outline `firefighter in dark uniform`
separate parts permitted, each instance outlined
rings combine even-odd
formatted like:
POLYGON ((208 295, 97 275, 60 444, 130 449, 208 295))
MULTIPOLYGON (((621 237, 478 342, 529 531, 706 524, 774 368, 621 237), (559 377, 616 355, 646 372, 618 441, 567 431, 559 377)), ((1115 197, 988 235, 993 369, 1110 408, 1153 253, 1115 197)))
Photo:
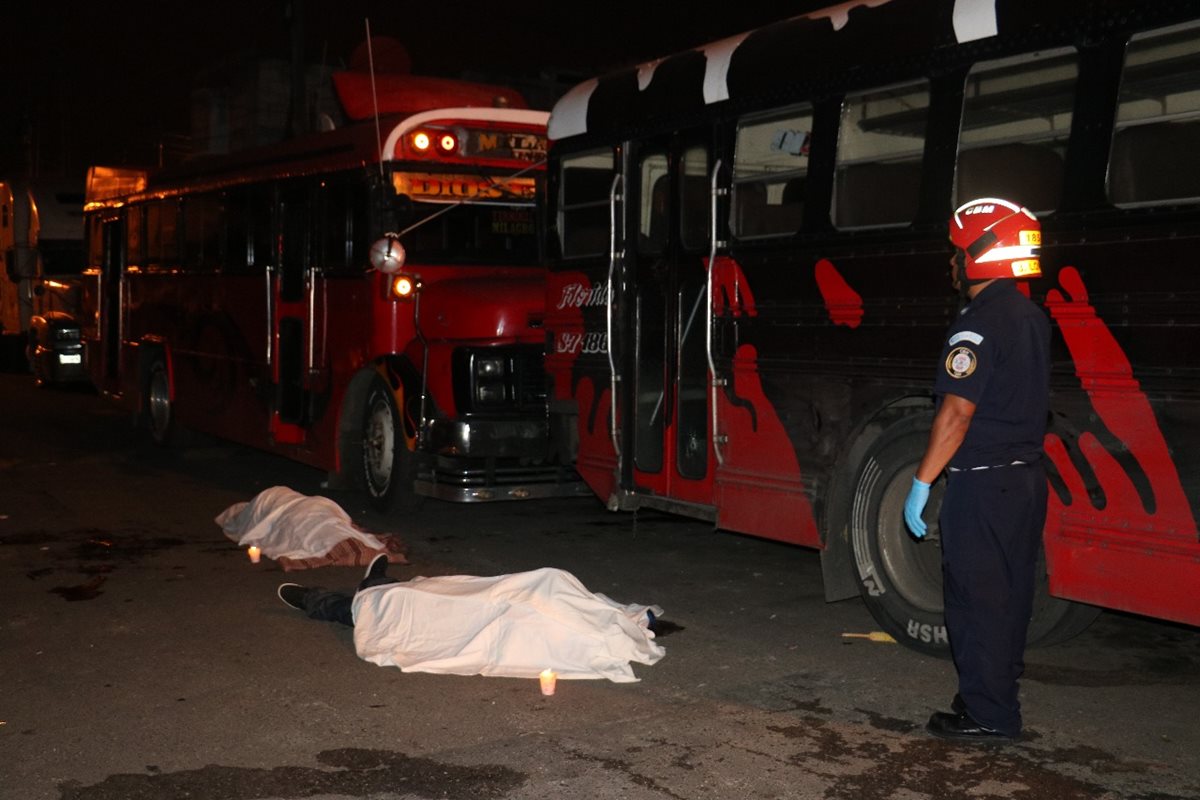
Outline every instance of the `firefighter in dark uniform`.
POLYGON ((1039 276, 1040 224, 1028 210, 1005 200, 986 198, 968 202, 957 210, 950 224, 953 282, 966 302, 946 338, 934 386, 938 404, 928 445, 917 469, 904 509, 906 523, 917 539, 926 536, 926 524, 921 516, 928 499, 930 484, 946 471, 947 484, 939 519, 943 569, 945 618, 960 687, 949 712, 934 713, 926 728, 942 738, 1001 742, 1016 739, 1022 728, 1018 690, 1035 586, 1035 569, 1046 515, 1047 485, 1042 458, 1048 410, 1050 329, 1046 315, 1022 293, 1015 279, 1039 276))

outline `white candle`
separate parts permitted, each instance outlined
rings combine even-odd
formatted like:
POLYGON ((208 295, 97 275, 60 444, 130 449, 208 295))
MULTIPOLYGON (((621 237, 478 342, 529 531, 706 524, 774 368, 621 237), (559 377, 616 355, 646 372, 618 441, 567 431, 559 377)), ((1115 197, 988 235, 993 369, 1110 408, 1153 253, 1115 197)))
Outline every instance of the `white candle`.
POLYGON ((250 546, 248 549, 248 554, 251 562, 256 564, 260 562, 261 551, 258 546, 250 546))
POLYGON ((557 676, 555 672, 548 668, 541 672, 539 676, 541 691, 543 695, 554 695, 555 689, 557 676))

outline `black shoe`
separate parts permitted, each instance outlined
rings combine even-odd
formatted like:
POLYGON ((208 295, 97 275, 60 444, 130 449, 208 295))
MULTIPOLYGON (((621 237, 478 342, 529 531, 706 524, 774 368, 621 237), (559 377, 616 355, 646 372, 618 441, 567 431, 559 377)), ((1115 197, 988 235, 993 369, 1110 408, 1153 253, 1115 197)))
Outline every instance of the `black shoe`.
POLYGON ((964 711, 959 713, 936 712, 930 718, 925 729, 931 734, 940 738, 964 741, 974 741, 1004 744, 1013 742, 1017 738, 978 723, 964 711))
POLYGON ((277 589, 277 594, 282 601, 291 608, 302 611, 306 610, 304 602, 308 589, 301 585, 294 583, 283 583, 277 589))
POLYGON ((388 559, 386 553, 380 553, 369 563, 363 577, 364 581, 376 578, 387 578, 386 574, 388 566, 388 559))

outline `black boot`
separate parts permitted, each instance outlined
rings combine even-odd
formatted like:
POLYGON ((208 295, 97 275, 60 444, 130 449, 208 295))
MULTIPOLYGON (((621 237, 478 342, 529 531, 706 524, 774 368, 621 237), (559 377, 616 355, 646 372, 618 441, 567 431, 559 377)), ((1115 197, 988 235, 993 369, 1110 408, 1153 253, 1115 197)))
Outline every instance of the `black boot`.
POLYGON ((369 563, 363 577, 364 581, 372 580, 382 578, 387 578, 388 559, 386 553, 380 553, 369 563))
POLYGON ((309 591, 307 587, 294 583, 283 583, 277 589, 277 594, 282 601, 291 608, 302 611, 306 611, 305 599, 309 591))

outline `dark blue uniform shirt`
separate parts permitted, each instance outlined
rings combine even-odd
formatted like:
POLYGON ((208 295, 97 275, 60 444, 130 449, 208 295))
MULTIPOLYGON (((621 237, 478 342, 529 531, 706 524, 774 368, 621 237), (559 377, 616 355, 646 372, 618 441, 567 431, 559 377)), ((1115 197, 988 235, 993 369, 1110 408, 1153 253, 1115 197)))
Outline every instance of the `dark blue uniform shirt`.
POLYGON ((961 469, 1007 465, 1015 461, 1035 462, 1041 457, 1048 413, 1049 359, 1050 326, 1044 312, 1017 290, 1013 281, 1001 279, 987 286, 964 308, 948 332, 934 386, 939 405, 944 394, 954 394, 977 405, 965 439, 948 466, 961 469))

